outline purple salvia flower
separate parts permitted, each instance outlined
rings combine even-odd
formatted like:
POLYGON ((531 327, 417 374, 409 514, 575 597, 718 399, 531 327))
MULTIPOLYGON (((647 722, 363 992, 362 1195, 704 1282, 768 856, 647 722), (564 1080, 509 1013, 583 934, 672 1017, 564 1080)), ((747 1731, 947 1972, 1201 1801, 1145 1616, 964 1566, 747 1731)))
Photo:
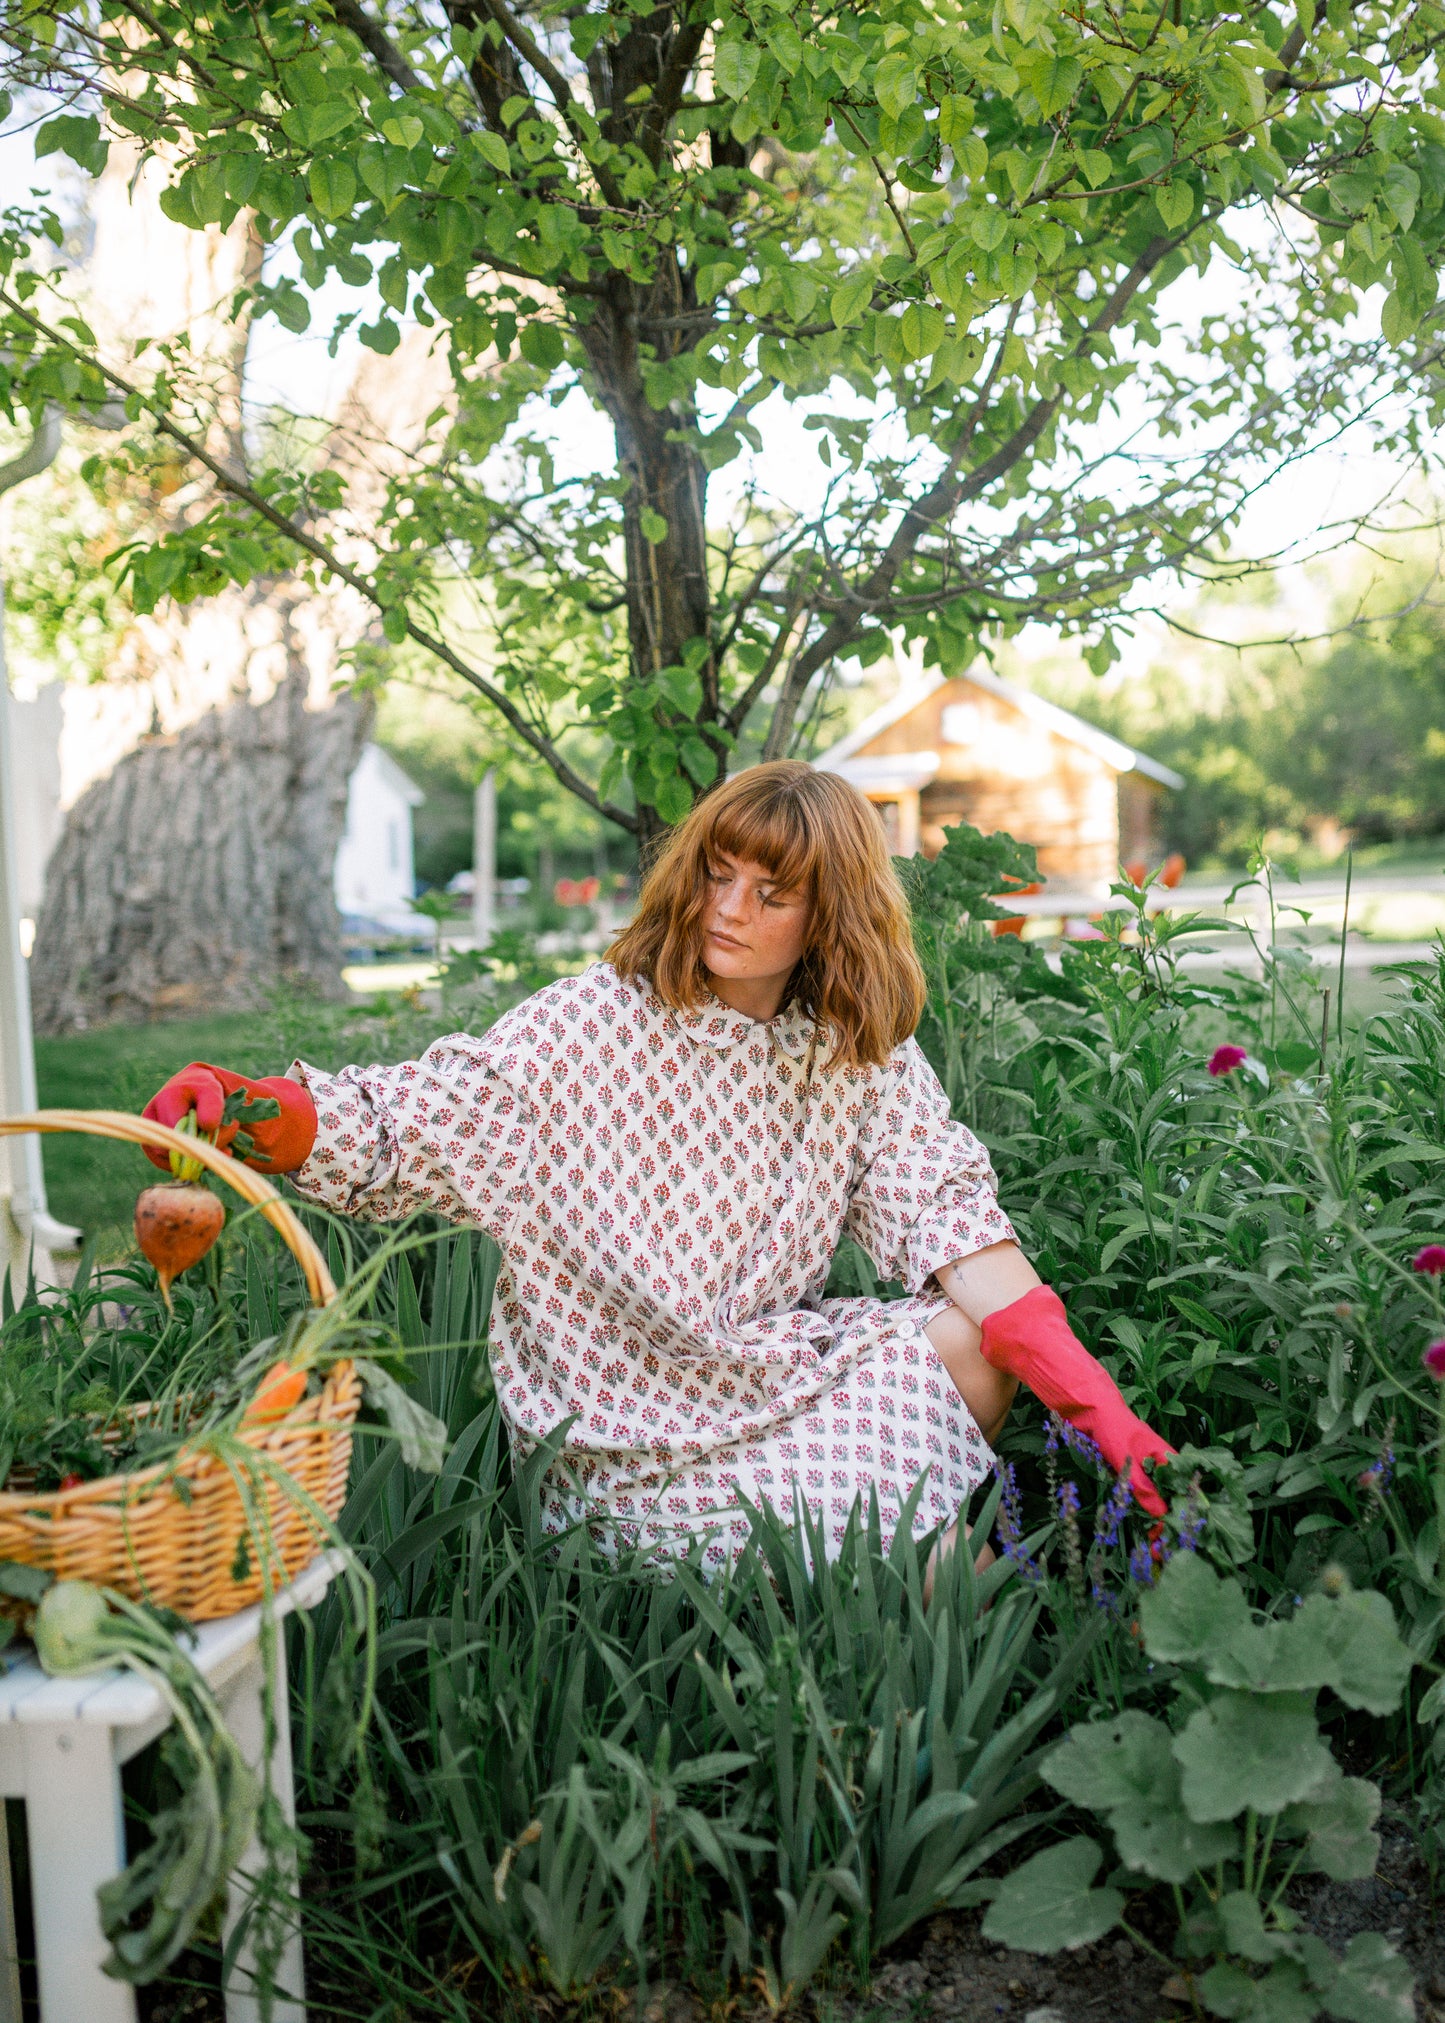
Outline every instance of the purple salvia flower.
POLYGON ((1095 1529, 1095 1543, 1107 1551, 1118 1543, 1121 1527, 1134 1498, 1128 1475, 1121 1473, 1116 1480, 1100 1512, 1095 1529))
POLYGON ((1139 1586, 1153 1586, 1155 1577, 1155 1566, 1154 1553, 1147 1541, 1141 1541, 1133 1549, 1130 1556, 1129 1567, 1131 1577, 1139 1586))
POLYGON ((1024 1541, 1021 1498, 1018 1489, 1016 1471, 1011 1463, 1001 1464, 998 1472, 1002 1490, 997 1526, 998 1536, 1004 1555, 1015 1563, 1023 1580, 1037 1586, 1042 1580, 1042 1571, 1028 1554, 1024 1541))

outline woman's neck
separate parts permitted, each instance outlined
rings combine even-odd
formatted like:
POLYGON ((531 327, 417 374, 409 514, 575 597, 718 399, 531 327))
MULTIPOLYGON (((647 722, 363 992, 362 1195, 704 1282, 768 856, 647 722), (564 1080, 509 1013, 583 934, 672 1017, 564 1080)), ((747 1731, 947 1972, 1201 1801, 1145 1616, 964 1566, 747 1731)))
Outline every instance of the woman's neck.
POLYGON ((791 974, 753 978, 730 978, 718 976, 708 971, 708 983, 713 995, 723 1004, 758 1022, 771 1021, 780 1009, 791 974))

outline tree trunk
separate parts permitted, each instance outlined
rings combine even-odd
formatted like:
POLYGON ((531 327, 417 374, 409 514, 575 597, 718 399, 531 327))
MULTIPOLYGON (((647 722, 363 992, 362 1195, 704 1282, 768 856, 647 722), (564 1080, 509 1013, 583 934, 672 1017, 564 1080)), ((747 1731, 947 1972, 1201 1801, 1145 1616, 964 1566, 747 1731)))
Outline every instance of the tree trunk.
POLYGON ((266 704, 239 703, 203 716, 172 738, 146 740, 75 803, 50 862, 30 971, 36 1029, 51 1034, 110 1020, 133 1022, 256 1005, 278 977, 339 996, 340 924, 332 892, 332 869, 345 818, 347 785, 369 727, 370 705, 350 696, 319 712, 305 709, 305 675, 294 670, 266 704))
MULTIPOLYGON (((710 638, 710 603, 706 543, 707 471, 689 445, 671 438, 696 416, 652 408, 645 397, 638 324, 651 320, 675 321, 697 307, 692 277, 667 258, 644 299, 633 282, 615 274, 606 306, 580 331, 599 396, 613 423, 619 467, 629 481, 624 501, 626 603, 631 671, 640 682, 679 662, 689 641, 710 638)), ((711 653, 701 670, 703 692, 698 727, 705 737, 717 718, 718 684, 711 653)), ((638 841, 644 863, 669 828, 650 806, 640 802, 638 841)))

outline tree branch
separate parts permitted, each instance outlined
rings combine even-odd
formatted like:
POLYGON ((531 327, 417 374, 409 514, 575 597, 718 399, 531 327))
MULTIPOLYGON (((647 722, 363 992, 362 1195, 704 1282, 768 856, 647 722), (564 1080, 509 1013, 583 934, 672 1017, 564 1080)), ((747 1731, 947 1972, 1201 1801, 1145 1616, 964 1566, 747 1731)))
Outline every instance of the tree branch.
POLYGON ((547 85, 555 104, 584 160, 589 163, 608 202, 622 207, 624 202, 620 189, 609 170, 590 160, 586 135, 577 118, 572 91, 565 77, 503 0, 479 0, 482 6, 520 56, 547 85))
MULTIPOLYGON (((240 501, 381 612, 388 608, 373 583, 343 562, 333 550, 234 473, 123 376, 37 317, 5 289, 0 287, 0 301, 42 335, 88 365, 125 394, 138 400, 162 432, 208 470, 224 492, 240 501)), ((477 690, 551 770, 561 785, 600 815, 634 834, 640 826, 634 815, 612 803, 603 801, 590 784, 567 763, 550 739, 539 734, 508 696, 451 649, 445 642, 407 616, 405 634, 477 690)))
POLYGON ((357 0, 327 0, 330 10, 339 24, 350 31, 374 59, 383 72, 404 91, 423 91, 422 81, 381 27, 368 16, 357 0))

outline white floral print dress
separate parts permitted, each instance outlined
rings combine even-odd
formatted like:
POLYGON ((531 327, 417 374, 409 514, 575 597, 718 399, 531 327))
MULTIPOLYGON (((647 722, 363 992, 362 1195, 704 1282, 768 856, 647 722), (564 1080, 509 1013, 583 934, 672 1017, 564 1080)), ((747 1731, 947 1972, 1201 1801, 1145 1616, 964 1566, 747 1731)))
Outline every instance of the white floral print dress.
POLYGON ((912 1039, 879 1068, 828 1069, 811 1020, 794 1008, 763 1025, 713 1000, 681 1014, 602 963, 539 991, 482 1035, 441 1038, 417 1062, 324 1074, 298 1061, 289 1072, 310 1090, 320 1117, 316 1147, 294 1180, 303 1195, 342 1212, 389 1221, 423 1208, 490 1231, 503 1252, 492 1323, 492 1365, 502 1410, 519 1453, 569 1419, 562 1457, 545 1478, 546 1522, 557 1532, 582 1518, 611 1535, 676 1552, 703 1534, 706 1560, 721 1565, 748 1535, 739 1496, 791 1513, 796 1493, 820 1515, 832 1550, 856 1500, 876 1490, 886 1534, 924 1471, 914 1534, 951 1522, 994 1458, 922 1331, 946 1303, 931 1277, 936 1267, 1011 1236, 985 1148, 949 1115, 944 1092, 912 1039), (821 1296, 839 1236, 851 1236, 910 1296, 897 1302, 821 1296))

